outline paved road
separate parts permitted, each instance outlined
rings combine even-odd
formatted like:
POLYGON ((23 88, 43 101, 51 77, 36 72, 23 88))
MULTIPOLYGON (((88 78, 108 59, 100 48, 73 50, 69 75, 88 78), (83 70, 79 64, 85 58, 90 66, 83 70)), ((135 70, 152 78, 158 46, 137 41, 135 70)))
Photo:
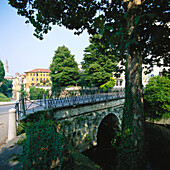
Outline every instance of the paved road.
MULTIPOLYGON (((8 112, 11 108, 15 108, 14 102, 11 103, 7 102, 0 102, 0 144, 3 143, 1 142, 5 140, 3 139, 6 139, 8 135, 8 112)), ((33 108, 37 106, 36 104, 33 104, 29 107, 32 108, 33 108)), ((27 107, 28 106, 31 104, 27 103, 27 107)), ((33 109, 36 111, 39 109, 33 109)), ((27 111, 28 113, 30 112, 28 111, 27 111)))
POLYGON ((10 104, 12 105, 0 105, 0 145, 2 141, 7 138, 8 132, 8 111, 12 108, 14 108, 14 104, 10 104))
POLYGON ((10 105, 8 105, 2 106, 4 105, 1 106, 0 104, 0 115, 7 114, 10 109, 13 108, 14 108, 14 104, 10 105))

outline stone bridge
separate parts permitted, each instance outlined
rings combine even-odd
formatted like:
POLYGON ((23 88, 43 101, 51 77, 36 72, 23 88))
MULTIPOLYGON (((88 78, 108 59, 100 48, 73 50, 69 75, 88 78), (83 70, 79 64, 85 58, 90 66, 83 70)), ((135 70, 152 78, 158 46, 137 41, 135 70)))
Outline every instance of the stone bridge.
POLYGON ((121 98, 114 99, 107 101, 102 101, 91 104, 84 104, 70 107, 58 108, 53 108, 52 110, 52 114, 53 116, 56 120, 63 128, 60 129, 65 136, 68 137, 69 140, 75 144, 75 145, 79 150, 81 152, 93 146, 97 145, 102 147, 103 146, 107 147, 108 146, 112 138, 113 139, 115 132, 119 131, 122 118, 123 110, 124 99, 123 97, 121 98))
MULTIPOLYGON (((27 104, 24 106, 22 101, 16 105, 16 110, 18 110, 18 115, 24 115, 23 118, 27 115, 33 113, 37 111, 41 111, 45 110, 50 113, 53 117, 61 126, 60 131, 78 148, 80 152, 89 148, 90 147, 97 145, 100 147, 105 147, 109 146, 111 141, 114 137, 115 133, 120 130, 120 127, 123 113, 124 99, 124 89, 119 90, 114 90, 107 93, 105 92, 101 93, 97 92, 88 94, 78 93, 74 96, 70 96, 46 99, 44 94, 43 100, 36 100, 36 102, 39 106, 32 109, 27 109, 27 104), (22 108, 20 111, 19 108, 22 108), (26 108, 25 111, 23 108, 26 108)), ((30 103, 35 105, 35 102, 31 102, 30 103)))

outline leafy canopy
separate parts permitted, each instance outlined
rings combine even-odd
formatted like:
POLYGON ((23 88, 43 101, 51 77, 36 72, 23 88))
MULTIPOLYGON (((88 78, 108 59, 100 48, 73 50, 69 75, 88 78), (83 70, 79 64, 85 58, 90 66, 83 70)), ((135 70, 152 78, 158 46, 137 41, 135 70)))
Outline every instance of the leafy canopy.
POLYGON ((151 78, 150 77, 149 83, 146 85, 144 99, 144 106, 146 114, 147 117, 152 119, 169 118, 170 116, 170 79, 167 75, 167 77, 163 76, 156 76, 151 78))
POLYGON ((165 65, 169 65, 169 48, 168 44, 170 44, 169 35, 169 2, 166 0, 147 0, 143 1, 137 5, 134 5, 136 1, 118 0, 111 1, 105 0, 78 0, 74 1, 66 0, 52 0, 48 1, 40 0, 9 0, 9 4, 14 7, 18 10, 18 14, 26 17, 27 19, 26 23, 31 23, 35 27, 35 31, 34 35, 43 40, 43 34, 49 33, 47 32, 52 29, 52 25, 62 25, 69 29, 73 30, 74 28, 76 34, 80 34, 83 30, 87 29, 90 34, 100 33, 106 38, 108 43, 114 47, 115 53, 120 61, 124 64, 125 58, 128 53, 132 53, 132 51, 139 51, 142 55, 143 62, 148 68, 148 72, 152 68, 155 61, 158 66, 165 65), (128 30, 126 21, 131 19, 133 16, 133 22, 129 24, 133 25, 132 30, 128 30), (161 59, 163 59, 163 63, 160 63, 161 59), (131 8, 129 6, 135 6, 131 8))
POLYGON ((45 94, 46 98, 49 98, 49 94, 50 96, 48 88, 47 90, 41 88, 31 87, 28 89, 30 89, 29 94, 30 94, 29 99, 30 97, 30 100, 42 99, 43 98, 43 94, 45 94))
POLYGON ((107 82, 112 76, 112 74, 116 66, 115 62, 116 60, 114 53, 112 49, 107 43, 102 40, 102 36, 98 34, 97 34, 90 38, 90 44, 84 51, 84 56, 82 64, 82 67, 84 72, 83 76, 87 86, 99 86, 107 82))
POLYGON ((80 74, 78 69, 78 65, 75 61, 74 59, 74 55, 71 55, 71 54, 68 48, 64 46, 60 47, 58 47, 58 48, 55 52, 52 63, 50 66, 51 73, 50 73, 52 81, 53 88, 65 87, 71 85, 76 85, 77 82, 79 78, 80 74))

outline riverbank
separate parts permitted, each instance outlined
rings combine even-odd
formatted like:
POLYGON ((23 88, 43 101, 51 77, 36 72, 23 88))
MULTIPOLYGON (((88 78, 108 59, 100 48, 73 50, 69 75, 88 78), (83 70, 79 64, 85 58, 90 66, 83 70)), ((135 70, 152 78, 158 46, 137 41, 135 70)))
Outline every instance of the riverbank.
MULTIPOLYGON (((146 152, 147 168, 151 170, 165 170, 169 169, 170 165, 170 125, 160 125, 146 122, 146 148, 145 150, 146 152)), ((103 149, 96 147, 94 147, 82 153, 86 156, 87 156, 104 170, 110 169, 114 169, 116 167, 116 163, 117 153, 114 149, 110 148, 103 148, 103 149)))

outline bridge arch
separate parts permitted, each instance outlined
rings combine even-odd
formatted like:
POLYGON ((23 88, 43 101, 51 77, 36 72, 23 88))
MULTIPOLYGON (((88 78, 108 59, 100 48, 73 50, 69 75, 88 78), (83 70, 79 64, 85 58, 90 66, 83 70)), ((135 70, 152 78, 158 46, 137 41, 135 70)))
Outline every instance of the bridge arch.
POLYGON ((109 148, 111 146, 111 142, 112 140, 115 136, 120 130, 120 125, 119 118, 114 113, 110 113, 106 115, 100 122, 98 127, 97 136, 97 144, 99 148, 109 148))

